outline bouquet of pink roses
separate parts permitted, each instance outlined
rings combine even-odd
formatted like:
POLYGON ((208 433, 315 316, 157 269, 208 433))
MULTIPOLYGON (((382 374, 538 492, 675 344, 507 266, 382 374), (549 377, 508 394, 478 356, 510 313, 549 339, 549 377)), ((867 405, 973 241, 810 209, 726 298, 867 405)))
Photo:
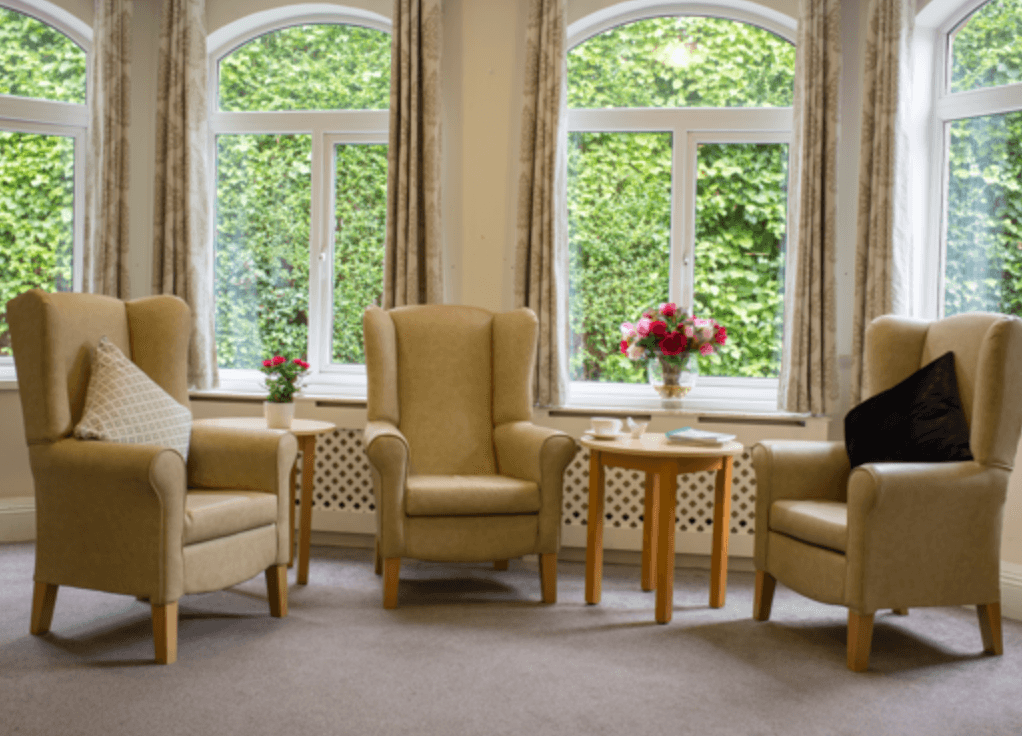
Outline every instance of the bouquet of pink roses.
POLYGON ((727 337, 726 328, 712 319, 697 318, 680 313, 675 303, 661 303, 658 308, 646 310, 636 324, 626 322, 621 325, 621 352, 633 360, 647 363, 652 359, 657 359, 665 366, 680 366, 694 353, 701 355, 713 355, 719 345, 724 345, 727 337))

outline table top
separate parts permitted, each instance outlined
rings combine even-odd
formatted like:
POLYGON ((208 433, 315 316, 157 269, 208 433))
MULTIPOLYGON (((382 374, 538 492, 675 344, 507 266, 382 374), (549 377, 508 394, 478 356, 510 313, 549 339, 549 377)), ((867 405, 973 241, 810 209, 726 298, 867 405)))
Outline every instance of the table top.
POLYGON ((580 439, 580 443, 591 450, 627 455, 673 457, 716 457, 741 455, 745 448, 741 443, 733 441, 713 446, 705 446, 669 441, 663 433, 646 433, 637 438, 633 438, 627 433, 623 433, 612 439, 599 439, 584 433, 580 439))
MULTIPOLYGON (((217 417, 219 418, 196 419, 193 423, 209 426, 214 426, 243 429, 267 429, 265 417, 217 417)), ((333 422, 294 418, 288 431, 297 436, 305 436, 321 434, 333 431, 337 427, 333 422)))

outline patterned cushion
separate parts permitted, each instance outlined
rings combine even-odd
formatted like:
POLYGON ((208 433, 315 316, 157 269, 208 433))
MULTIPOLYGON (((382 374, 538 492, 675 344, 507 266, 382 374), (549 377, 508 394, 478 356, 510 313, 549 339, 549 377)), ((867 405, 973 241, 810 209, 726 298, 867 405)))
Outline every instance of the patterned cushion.
POLYGON ((176 450, 187 460, 192 421, 191 411, 178 402, 149 377, 104 336, 94 351, 83 416, 73 433, 77 438, 162 446, 176 450))

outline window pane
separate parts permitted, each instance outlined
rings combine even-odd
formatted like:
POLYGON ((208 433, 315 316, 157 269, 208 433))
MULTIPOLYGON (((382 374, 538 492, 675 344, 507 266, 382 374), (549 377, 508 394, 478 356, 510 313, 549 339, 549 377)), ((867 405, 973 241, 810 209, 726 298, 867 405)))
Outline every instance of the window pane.
POLYGON ((600 34, 574 47, 568 54, 568 106, 574 108, 644 107, 783 107, 792 105, 795 54, 794 46, 782 38, 755 26, 725 19, 685 16, 648 19, 620 26, 600 34))
POLYGON ((364 364, 362 316, 367 305, 380 303, 383 287, 383 261, 386 231, 387 163, 387 145, 336 145, 335 150, 335 174, 333 316, 332 362, 346 364, 364 364))
POLYGON ((1022 82, 1022 0, 991 0, 973 13, 953 32, 951 42, 951 92, 957 92, 1022 82))
POLYGON ((0 7, 0 94, 84 104, 86 85, 86 55, 82 48, 58 30, 27 15, 0 7))
POLYGON ((218 363, 221 368, 257 368, 264 357, 280 354, 290 358, 307 356, 309 273, 310 173, 311 135, 221 135, 217 137, 216 323, 218 363))
POLYGON ((634 322, 649 305, 665 301, 669 293, 672 134, 668 133, 570 133, 568 175, 570 307, 569 321, 571 334, 570 375, 573 380, 645 383, 645 372, 620 352, 620 324, 624 321, 634 322))
POLYGON ((219 104, 222 111, 340 110, 389 109, 391 35, 373 29, 341 24, 298 25, 268 33, 249 42, 220 61, 219 104))
POLYGON ((977 310, 991 311, 1022 315, 1022 165, 1022 112, 958 120, 948 125, 949 155, 944 311, 948 315, 977 310))
POLYGON ((72 260, 74 204, 74 140, 70 137, 0 131, 0 356, 12 356, 5 306, 8 300, 32 288, 41 288, 48 291, 68 291, 72 289, 72 260))
POLYGON ((698 164, 694 293, 694 314, 698 317, 712 317, 727 328, 728 339, 715 358, 701 359, 700 370, 704 375, 739 377, 772 377, 779 376, 783 319, 782 270, 786 222, 788 145, 730 143, 698 145, 698 164))

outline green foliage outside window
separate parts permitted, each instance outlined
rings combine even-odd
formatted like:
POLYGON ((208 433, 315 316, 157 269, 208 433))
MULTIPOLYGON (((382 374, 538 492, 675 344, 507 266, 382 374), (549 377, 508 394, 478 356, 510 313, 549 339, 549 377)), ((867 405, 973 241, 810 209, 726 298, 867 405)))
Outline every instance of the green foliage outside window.
MULTIPOLYGON (((948 126, 948 183, 944 311, 947 315, 980 310, 1022 315, 1022 111, 952 121, 948 126)), ((973 13, 955 34, 952 47, 951 83, 953 92, 1022 82, 1022 0, 992 0, 973 13)))
MULTIPOLYGON (((218 135, 216 263, 218 364, 223 368, 257 368, 266 355, 308 356, 312 135, 238 135, 218 135)), ((251 111, 387 109, 389 102, 390 70, 390 36, 380 31, 350 25, 326 24, 296 26, 265 34, 235 50, 220 62, 219 106, 224 111, 251 111)), ((363 362, 361 318, 364 308, 378 300, 382 290, 383 239, 386 213, 387 146, 383 145, 336 145, 334 205, 335 255, 333 263, 334 306, 331 355, 334 362, 356 363, 363 362)))
MULTIPOLYGON (((647 380, 641 367, 620 353, 619 323, 636 320, 644 308, 668 298, 671 215, 671 161, 671 133, 571 133, 569 148, 568 195, 570 254, 570 376, 574 380, 638 383, 647 380)), ((698 162, 694 312, 726 325, 730 339, 718 357, 703 362, 702 372, 722 376, 774 376, 778 374, 781 336, 781 280, 786 211, 787 145, 778 144, 717 144, 700 146, 698 162)), ((568 55, 568 101, 575 108, 636 107, 772 107, 792 105, 794 46, 759 27, 727 20, 698 17, 671 17, 644 20, 616 27, 576 46, 568 55)))
MULTIPOLYGON (((0 356, 11 356, 9 328, 6 320, 5 303, 31 287, 59 291, 72 289, 72 260, 74 203, 74 140, 66 136, 0 130, 0 356)), ((0 7, 0 94, 73 103, 85 103, 86 53, 67 36, 30 16, 0 7)))
POLYGON ((0 94, 82 104, 86 103, 86 55, 82 48, 58 30, 30 16, 8 9, 0 8, 0 94))
POLYGON ((265 34, 247 43, 222 59, 219 65, 219 108, 225 111, 348 110, 386 110, 389 106, 391 54, 389 34, 357 25, 318 24, 294 26, 265 34))

